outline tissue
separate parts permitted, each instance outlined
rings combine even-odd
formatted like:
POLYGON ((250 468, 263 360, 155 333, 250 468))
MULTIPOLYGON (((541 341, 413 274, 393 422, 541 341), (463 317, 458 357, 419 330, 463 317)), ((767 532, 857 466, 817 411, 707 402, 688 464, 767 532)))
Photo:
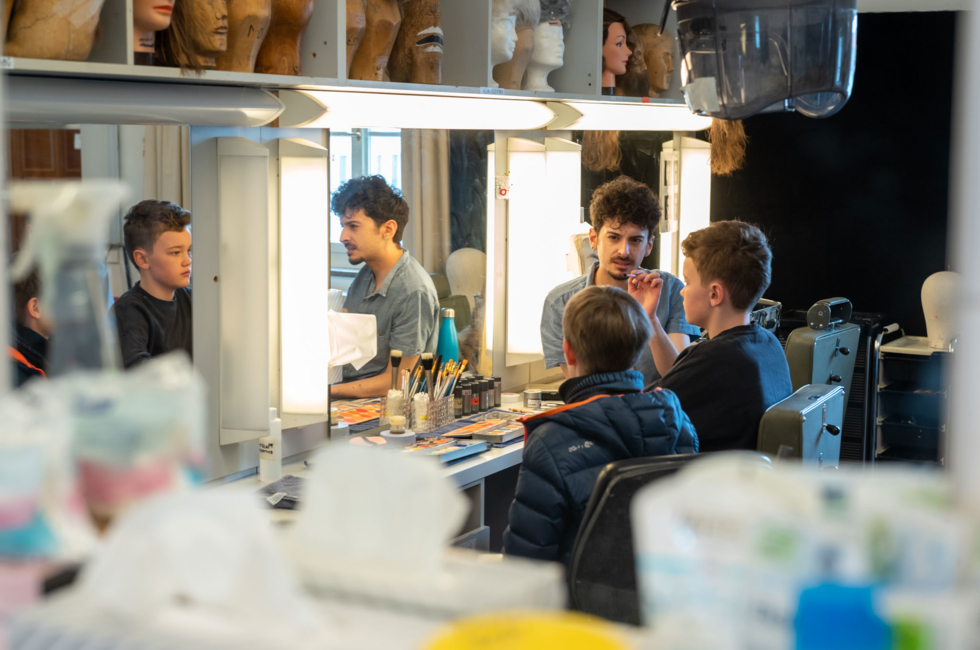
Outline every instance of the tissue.
POLYGON ((462 528, 470 503, 444 474, 440 465, 424 458, 345 445, 328 445, 318 456, 304 494, 304 506, 293 529, 286 533, 290 555, 306 585, 317 593, 350 600, 355 599, 444 616, 510 609, 535 608, 554 609, 564 607, 565 590, 562 566, 507 557, 498 563, 478 562, 476 553, 446 547, 462 528))
POLYGON ((251 494, 213 490, 180 495, 162 495, 151 498, 118 519, 105 542, 82 572, 78 586, 80 599, 100 612, 111 614, 142 628, 163 627, 165 622, 189 616, 205 621, 212 632, 228 629, 237 636, 246 633, 275 639, 274 644, 265 647, 293 647, 297 638, 313 641, 327 632, 313 605, 302 593, 275 539, 267 517, 251 494))
POLYGON ((342 366, 350 364, 358 370, 377 355, 377 327, 376 316, 369 314, 341 313, 345 298, 340 290, 332 289, 328 293, 328 333, 330 344, 330 356, 328 381, 331 385, 343 381, 342 366))
POLYGON ((439 465, 420 458, 405 458, 403 454, 378 454, 371 450, 344 445, 328 445, 316 461, 301 514, 295 530, 297 539, 308 552, 331 557, 341 561, 374 565, 381 571, 430 573, 439 565, 444 547, 460 529, 468 510, 468 502, 442 474, 439 465))

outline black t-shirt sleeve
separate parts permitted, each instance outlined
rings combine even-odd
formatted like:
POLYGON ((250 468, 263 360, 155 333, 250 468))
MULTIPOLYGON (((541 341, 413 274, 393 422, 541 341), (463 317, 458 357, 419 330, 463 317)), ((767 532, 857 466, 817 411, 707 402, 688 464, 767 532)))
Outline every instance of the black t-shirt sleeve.
POLYGON ((149 348, 150 326, 148 315, 141 310, 131 301, 125 301, 119 300, 113 306, 119 336, 124 368, 129 368, 149 360, 151 356, 149 348))

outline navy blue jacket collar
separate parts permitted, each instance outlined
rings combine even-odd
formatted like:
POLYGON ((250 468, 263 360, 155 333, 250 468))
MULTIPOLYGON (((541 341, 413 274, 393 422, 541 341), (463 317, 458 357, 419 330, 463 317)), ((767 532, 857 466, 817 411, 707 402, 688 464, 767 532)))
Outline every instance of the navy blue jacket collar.
POLYGON ((618 395, 642 392, 644 383, 643 374, 637 371, 629 370, 620 372, 608 373, 597 373, 567 380, 559 388, 559 392, 566 405, 586 400, 597 395, 618 395))

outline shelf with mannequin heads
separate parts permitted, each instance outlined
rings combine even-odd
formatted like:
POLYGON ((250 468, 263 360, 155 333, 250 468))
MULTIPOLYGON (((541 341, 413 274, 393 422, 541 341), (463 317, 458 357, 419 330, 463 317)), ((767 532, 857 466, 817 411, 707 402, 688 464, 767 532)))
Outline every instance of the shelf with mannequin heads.
MULTIPOLYGON (((332 0, 169 0, 87 0, 90 11, 101 7, 88 52, 74 44, 69 52, 60 41, 78 42, 78 32, 51 30, 51 38, 37 40, 32 47, 17 49, 27 35, 17 32, 21 10, 42 14, 54 0, 19 0, 11 25, 12 40, 3 67, 13 74, 64 76, 281 88, 330 88, 460 94, 496 94, 518 97, 639 102, 639 97, 601 97, 600 92, 602 64, 601 49, 603 2, 599 0, 332 0)), ((608 0, 632 23, 659 23, 659 6, 644 0, 608 0)), ((675 75, 662 99, 682 101, 675 75)))

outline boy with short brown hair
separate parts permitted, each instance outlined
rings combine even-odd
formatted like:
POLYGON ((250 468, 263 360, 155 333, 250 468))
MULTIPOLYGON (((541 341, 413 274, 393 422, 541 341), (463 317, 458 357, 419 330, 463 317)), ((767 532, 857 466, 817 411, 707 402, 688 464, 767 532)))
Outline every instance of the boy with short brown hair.
POLYGON ((8 346, 8 353, 14 362, 15 369, 14 384, 17 388, 35 377, 45 377, 48 366, 48 342, 53 330, 53 324, 42 312, 40 302, 41 285, 38 271, 35 267, 29 274, 14 284, 14 301, 15 333, 13 345, 8 346))
POLYGON ((666 390, 643 394, 643 373, 632 369, 651 339, 653 327, 640 305, 621 288, 592 286, 577 292, 566 304, 563 315, 563 349, 570 377, 558 389, 566 405, 525 419, 526 443, 508 529, 504 532, 504 553, 567 563, 599 471, 609 463, 622 459, 698 452, 698 438, 675 395, 666 390))
MULTIPOLYGON (((756 450, 759 423, 766 410, 792 393, 792 385, 784 352, 777 338, 756 323, 750 323, 750 313, 770 284, 772 255, 766 236, 756 226, 738 221, 722 221, 690 234, 682 243, 685 258, 683 274, 686 285, 681 292, 688 321, 706 330, 706 338, 681 353, 668 373, 654 385, 674 391, 697 429, 702 451, 734 449, 756 450)), ((648 314, 658 291, 642 277, 631 281, 630 291, 643 305, 648 314)))
POLYGON ((182 349, 192 356, 193 350, 192 306, 190 285, 191 265, 191 236, 189 230, 191 213, 173 202, 146 200, 132 207, 124 219, 124 241, 127 253, 140 274, 140 281, 116 301, 113 307, 120 339, 124 366, 128 368, 175 349, 182 349))

